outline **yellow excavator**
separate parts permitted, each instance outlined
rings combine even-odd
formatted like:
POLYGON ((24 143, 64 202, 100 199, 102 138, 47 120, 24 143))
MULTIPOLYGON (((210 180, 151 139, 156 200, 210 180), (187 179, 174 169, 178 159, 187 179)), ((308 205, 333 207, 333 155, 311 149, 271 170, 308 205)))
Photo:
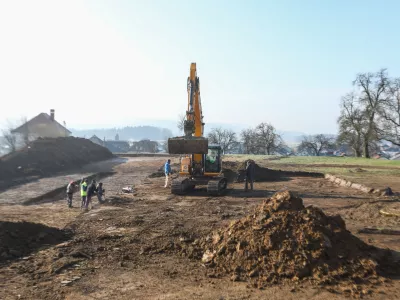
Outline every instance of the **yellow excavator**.
POLYGON ((203 137, 204 131, 204 126, 200 94, 200 86, 199 77, 197 77, 196 63, 191 63, 190 70, 190 75, 187 80, 188 102, 188 107, 184 122, 184 136, 171 138, 168 139, 168 152, 171 154, 184 154, 180 160, 180 166, 179 177, 173 180, 171 186, 171 193, 181 195, 194 190, 197 185, 207 185, 207 191, 209 195, 217 196, 222 194, 227 189, 227 180, 222 173, 222 150, 220 145, 209 144, 207 138, 203 137))

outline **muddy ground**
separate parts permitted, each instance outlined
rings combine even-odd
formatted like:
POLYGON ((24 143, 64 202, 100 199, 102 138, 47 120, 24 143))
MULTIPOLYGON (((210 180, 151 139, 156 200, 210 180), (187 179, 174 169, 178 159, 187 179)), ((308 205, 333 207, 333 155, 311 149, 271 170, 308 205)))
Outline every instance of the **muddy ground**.
MULTIPOLYGON (((163 189, 164 177, 147 177, 164 163, 163 159, 155 158, 130 160, 114 167, 115 174, 103 180, 106 191, 106 204, 95 204, 92 211, 81 213, 76 195, 73 203, 74 208, 68 210, 65 199, 59 197, 51 202, 28 206, 5 204, 0 206, 0 239, 8 242, 0 244, 0 299, 306 299, 342 299, 348 296, 346 292, 307 284, 284 283, 261 289, 254 288, 247 282, 232 282, 229 277, 218 278, 206 277, 207 272, 200 261, 177 252, 170 251, 172 243, 189 243, 194 239, 206 236, 214 230, 248 214, 257 205, 277 191, 288 189, 299 193, 305 204, 318 206, 328 215, 341 214, 349 231, 367 243, 379 247, 400 251, 400 235, 359 234, 358 230, 367 226, 394 228, 399 224, 400 218, 383 216, 379 212, 382 208, 399 207, 397 198, 379 197, 344 187, 339 187, 322 178, 304 177, 286 177, 270 182, 256 182, 254 192, 244 192, 242 183, 230 183, 226 196, 210 198, 202 188, 189 196, 172 196, 168 189, 163 189), (123 194, 120 189, 125 186, 135 186, 134 194, 123 194)), ((365 287, 366 298, 377 299, 398 299, 400 284, 396 278, 384 278, 379 286, 365 287)))

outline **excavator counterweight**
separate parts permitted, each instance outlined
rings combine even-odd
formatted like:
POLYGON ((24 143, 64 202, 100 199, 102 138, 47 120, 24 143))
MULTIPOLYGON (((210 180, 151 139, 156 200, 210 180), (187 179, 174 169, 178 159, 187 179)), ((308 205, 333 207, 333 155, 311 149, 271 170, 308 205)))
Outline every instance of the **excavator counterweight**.
POLYGON ((201 154, 208 154, 208 139, 201 137, 177 137, 173 138, 168 138, 168 152, 171 154, 194 154, 192 153, 201 154))

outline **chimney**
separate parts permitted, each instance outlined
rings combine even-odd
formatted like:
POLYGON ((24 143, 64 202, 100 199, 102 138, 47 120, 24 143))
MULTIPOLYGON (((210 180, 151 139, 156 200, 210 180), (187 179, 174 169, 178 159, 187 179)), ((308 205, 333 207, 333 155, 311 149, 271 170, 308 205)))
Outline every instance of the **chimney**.
POLYGON ((51 109, 50 112, 50 118, 53 122, 54 120, 55 110, 53 109, 51 109))

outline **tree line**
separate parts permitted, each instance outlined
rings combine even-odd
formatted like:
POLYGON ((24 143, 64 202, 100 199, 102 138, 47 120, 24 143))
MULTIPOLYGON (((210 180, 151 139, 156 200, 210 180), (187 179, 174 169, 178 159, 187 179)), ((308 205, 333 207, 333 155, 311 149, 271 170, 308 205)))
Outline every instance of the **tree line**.
POLYGON ((300 144, 295 148, 288 146, 277 132, 274 126, 268 123, 263 122, 253 128, 243 129, 238 136, 234 131, 229 129, 217 128, 212 129, 207 136, 210 143, 220 144, 224 154, 231 153, 249 154, 262 155, 304 155, 319 156, 325 151, 338 148, 334 138, 328 135, 322 134, 303 136, 300 144))
MULTIPOLYGON (((287 146, 272 124, 265 122, 261 123, 255 127, 243 130, 238 134, 229 129, 213 128, 207 136, 210 142, 220 144, 224 153, 263 154, 290 154, 318 156, 327 151, 349 149, 354 156, 370 158, 372 154, 379 152, 378 142, 383 141, 389 142, 396 146, 400 146, 400 78, 390 78, 386 69, 382 69, 375 73, 358 73, 352 84, 353 90, 341 98, 340 105, 340 115, 338 119, 339 131, 337 136, 322 134, 303 136, 298 146, 294 150, 287 146)), ((185 115, 180 115, 177 127, 182 131, 185 115)))

